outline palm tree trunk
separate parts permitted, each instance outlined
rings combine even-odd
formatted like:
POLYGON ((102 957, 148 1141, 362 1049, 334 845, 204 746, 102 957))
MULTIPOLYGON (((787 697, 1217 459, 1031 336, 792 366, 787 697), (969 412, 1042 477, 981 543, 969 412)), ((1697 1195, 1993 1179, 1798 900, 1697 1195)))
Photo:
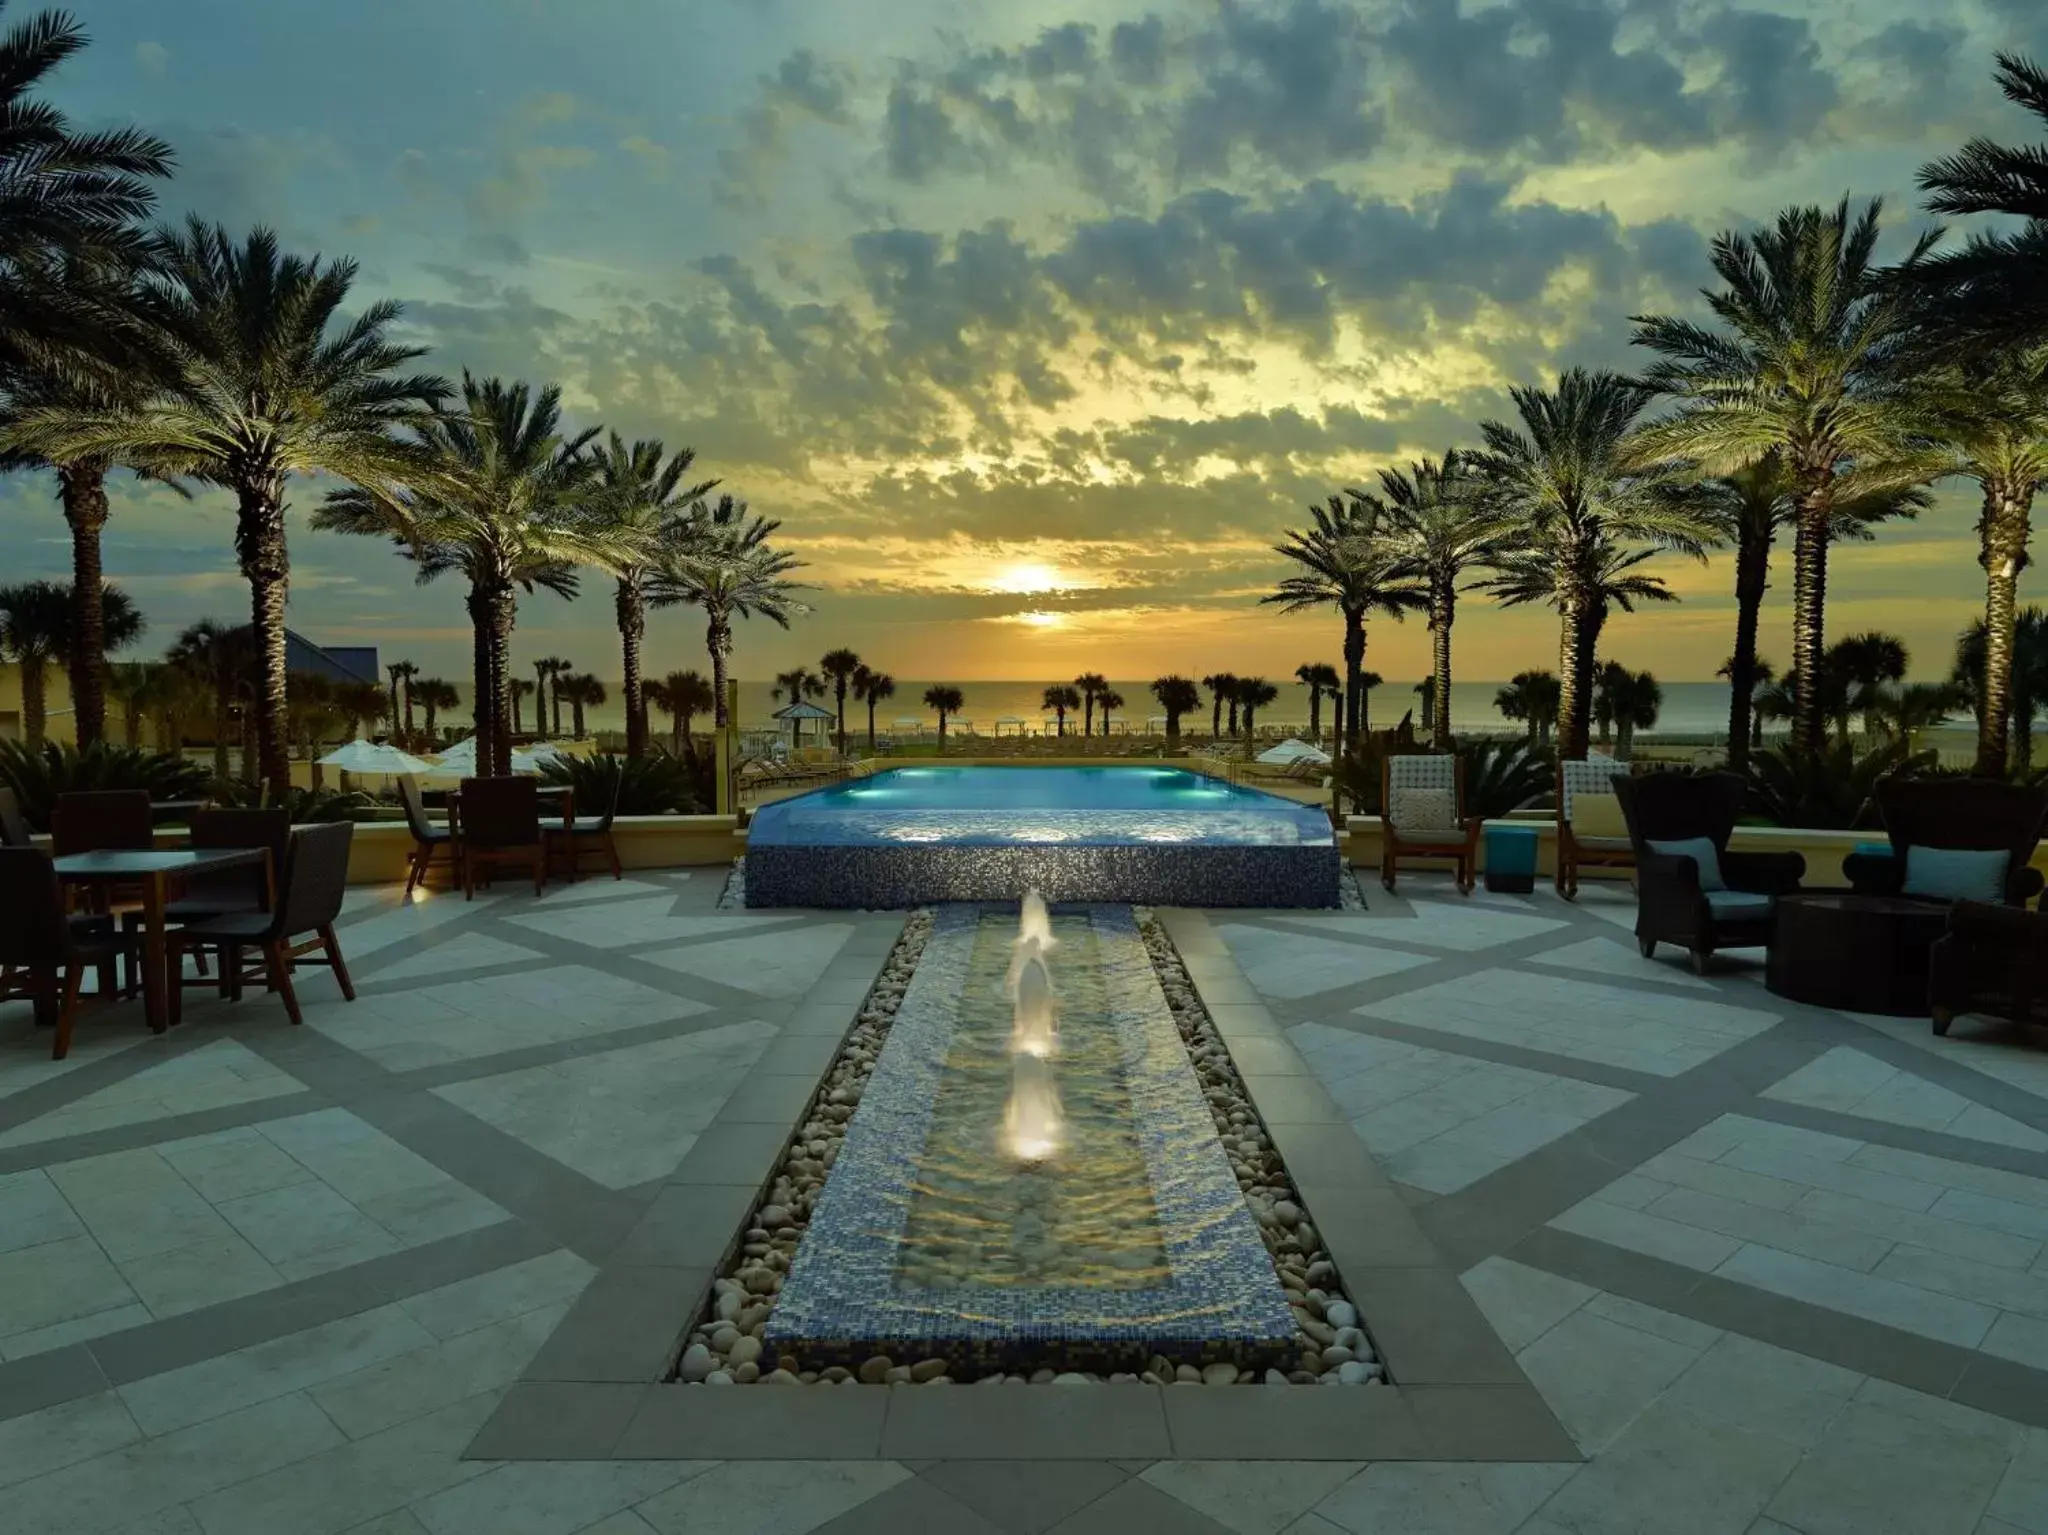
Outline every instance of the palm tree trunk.
POLYGON ((1212 740, 1221 736, 1223 697, 1219 691, 1212 695, 1212 740))
POLYGON ((492 715, 491 650, 492 605, 487 588, 473 584, 466 604, 472 626, 472 709, 475 773, 480 776, 494 776, 494 721, 492 715))
POLYGON ((393 733, 397 733, 400 721, 399 676, 393 673, 390 678, 390 695, 389 718, 391 722, 393 733))
POLYGON ((1758 531, 1745 526, 1740 535, 1736 559, 1736 582, 1737 620, 1729 673, 1731 691, 1728 746, 1728 767, 1739 774, 1747 770, 1752 734, 1753 696, 1756 684, 1757 643, 1761 606, 1767 591, 1771 536, 1768 527, 1758 531))
POLYGON ((1791 746, 1797 752, 1814 752, 1826 744, 1826 723, 1821 704, 1825 648, 1825 603, 1830 519, 1832 512, 1832 470, 1805 475, 1798 497, 1794 553, 1794 615, 1792 661, 1797 673, 1791 725, 1791 746))
POLYGON ((1362 612, 1346 611, 1344 616, 1343 656, 1345 667, 1345 717, 1350 723, 1350 733, 1354 746, 1362 745, 1368 733, 1368 718, 1363 677, 1366 642, 1364 616, 1362 612))
POLYGON ((876 751, 876 712, 877 700, 870 696, 868 703, 868 727, 867 731, 868 747, 871 754, 876 751))
POLYGON ((846 729, 845 712, 847 693, 847 679, 843 674, 835 677, 835 697, 836 709, 837 749, 841 756, 845 755, 847 733, 846 729))
POLYGON ((47 688, 45 662, 40 656, 22 658, 19 663, 23 730, 25 740, 30 747, 39 748, 47 737, 47 688))
POLYGON ((2017 610, 2017 575, 2024 560, 2030 529, 2030 491, 2015 486, 1986 486, 1983 516, 1983 563, 1987 572, 1985 672, 1980 680, 1979 734, 1974 772, 1979 776, 2004 777, 2009 759, 2008 744, 2013 719, 2013 674, 2017 610))
POLYGON ((1557 724, 1557 753, 1559 761, 1585 759, 1588 747, 1588 683, 1584 634, 1586 616, 1582 597, 1567 597, 1561 606, 1560 639, 1560 693, 1557 724))
POLYGON ((722 729, 729 724, 727 700, 727 664, 732 645, 730 625, 719 618, 713 616, 707 624, 706 641, 711 666, 714 695, 714 723, 722 729))
POLYGON ((243 574, 250 586, 253 636, 258 672, 253 709, 258 773, 274 803, 283 803, 290 788, 290 763, 287 721, 287 658, 285 614, 289 583, 289 563, 281 485, 246 485, 239 490, 237 549, 243 574))
POLYGON ((946 737, 947 715, 944 710, 939 710, 938 715, 937 737, 941 756, 943 756, 946 737))
POLYGON ((641 654, 645 630, 645 607, 637 575, 619 577, 616 592, 616 615, 622 643, 622 656, 626 712, 626 753, 629 758, 645 756, 648 735, 645 699, 641 695, 641 654))
POLYGON ((1309 689, 1310 712, 1309 729, 1311 741, 1320 740, 1320 718, 1321 688, 1311 685, 1309 689))
POLYGON ((227 675, 216 677, 213 761, 214 776, 221 783, 226 784, 231 776, 229 753, 229 738, 232 727, 232 681, 227 675))
POLYGON ((1452 746, 1450 695, 1452 672, 1452 631, 1455 618, 1455 589, 1447 583, 1434 593, 1430 618, 1433 658, 1432 687, 1430 701, 1432 717, 1432 740, 1437 749, 1448 752, 1452 746))
POLYGON ((491 771, 494 776, 510 776, 511 734, 509 728, 510 653, 516 621, 516 589, 508 581, 493 590, 487 652, 491 737, 491 771))
POLYGON ((508 676, 507 685, 507 697, 511 714, 511 730, 515 737, 522 732, 522 721, 520 701, 520 689, 508 676))
POLYGON ((105 726, 103 580, 101 537, 109 513, 104 484, 106 465, 103 460, 86 460, 62 465, 58 471, 61 503, 72 534, 73 574, 72 597, 72 643, 68 663, 77 745, 85 747, 102 740, 105 726))

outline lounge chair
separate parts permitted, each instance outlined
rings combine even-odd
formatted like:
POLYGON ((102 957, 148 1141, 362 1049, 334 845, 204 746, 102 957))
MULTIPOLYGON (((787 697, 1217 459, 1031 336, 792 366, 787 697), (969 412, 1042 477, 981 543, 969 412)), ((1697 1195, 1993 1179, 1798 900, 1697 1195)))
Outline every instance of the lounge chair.
POLYGON ((1639 902, 1635 930, 1642 955, 1653 958, 1658 942, 1674 943, 1688 950, 1696 973, 1705 974, 1717 949, 1766 946, 1771 940, 1775 898, 1798 891, 1806 860, 1797 852, 1730 852, 1728 846, 1743 795, 1743 781, 1729 773, 1694 775, 1671 772, 1615 779, 1615 793, 1626 822, 1636 867, 1639 902))
POLYGON ((1482 819, 1468 815, 1463 796, 1462 757, 1427 753, 1399 753, 1382 757, 1381 880, 1387 891, 1394 891, 1400 862, 1405 858, 1453 861, 1460 894, 1469 895, 1475 883, 1482 819))

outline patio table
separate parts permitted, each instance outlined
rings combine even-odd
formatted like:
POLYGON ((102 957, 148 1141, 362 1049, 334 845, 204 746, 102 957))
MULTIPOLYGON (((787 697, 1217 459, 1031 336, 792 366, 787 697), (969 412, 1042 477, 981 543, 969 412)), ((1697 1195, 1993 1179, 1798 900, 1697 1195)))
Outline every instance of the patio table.
POLYGON ((267 862, 268 849, 100 850, 69 855, 52 860, 60 881, 85 886, 135 884, 141 889, 144 930, 143 983, 146 1019, 153 1033, 164 1033, 169 1018, 166 928, 164 910, 171 881, 198 873, 267 862))

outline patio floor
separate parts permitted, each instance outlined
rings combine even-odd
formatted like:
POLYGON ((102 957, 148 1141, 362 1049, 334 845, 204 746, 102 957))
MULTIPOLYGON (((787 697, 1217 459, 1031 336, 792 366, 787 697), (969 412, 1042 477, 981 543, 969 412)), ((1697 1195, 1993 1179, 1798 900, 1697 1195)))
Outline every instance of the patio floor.
POLYGON ((1460 900, 1444 882, 1416 878, 1363 914, 1210 913, 1201 918, 1260 999, 1582 1453, 1553 1463, 1120 1460, 504 1461, 461 1458, 589 1283, 643 1222, 693 1144, 723 1128, 783 1051, 795 1061, 806 999, 836 998, 896 931, 886 916, 718 913, 719 872, 676 872, 397 909, 391 892, 353 892, 341 935, 362 995, 350 1006, 309 971, 301 1031, 267 998, 227 1008, 194 992, 183 1028, 151 1040, 134 1009, 85 1016, 70 1060, 52 1064, 23 1007, 0 1008, 0 1529, 168 1535, 619 1535, 831 1531, 1582 1532, 2048 1532, 2048 1047, 1965 1019, 1942 1041, 1920 1023, 1822 1012, 1772 998, 1745 957, 1707 977, 1635 954, 1627 892, 1460 900))

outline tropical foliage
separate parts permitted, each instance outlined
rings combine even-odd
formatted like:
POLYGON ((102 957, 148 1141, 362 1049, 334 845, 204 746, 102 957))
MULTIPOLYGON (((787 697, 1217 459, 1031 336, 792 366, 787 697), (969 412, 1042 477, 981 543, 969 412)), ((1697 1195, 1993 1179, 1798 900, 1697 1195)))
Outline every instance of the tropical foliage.
POLYGON ((195 799, 208 792, 211 777, 204 768, 167 753, 134 750, 102 742, 86 747, 46 740, 35 746, 24 741, 0 740, 0 785, 13 790, 32 829, 47 831, 49 813, 62 793, 101 790, 142 790, 160 800, 195 799))
POLYGON ((687 755, 658 751, 635 757, 604 752, 589 756, 565 755, 544 761, 539 772, 542 782, 569 787, 582 814, 599 814, 617 792, 616 813, 622 815, 654 815, 672 813, 699 813, 710 806, 699 794, 696 775, 687 755))

